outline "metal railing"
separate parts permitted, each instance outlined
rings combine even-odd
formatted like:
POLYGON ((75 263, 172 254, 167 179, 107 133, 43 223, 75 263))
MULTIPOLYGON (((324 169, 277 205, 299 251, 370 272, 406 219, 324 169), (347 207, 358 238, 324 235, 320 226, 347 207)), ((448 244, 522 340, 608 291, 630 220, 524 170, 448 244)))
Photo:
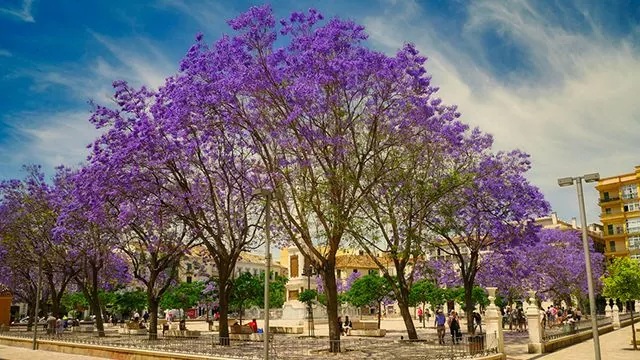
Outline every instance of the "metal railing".
MULTIPOLYGON (((307 338, 289 335, 277 335, 270 337, 270 354, 273 359, 323 359, 329 356, 350 359, 387 360, 391 358, 400 359, 449 360, 473 358, 497 353, 498 349, 497 337, 495 333, 487 334, 476 335, 463 334, 455 339, 449 334, 445 335, 444 344, 440 344, 435 334, 419 340, 402 340, 386 338, 366 338, 344 337, 338 342, 333 342, 326 338, 307 338), (332 348, 341 351, 337 354, 330 354, 332 348)), ((80 333, 64 332, 60 335, 44 334, 38 338, 40 342, 46 340, 66 343, 104 346, 128 349, 140 349, 162 352, 246 359, 261 359, 263 355, 263 341, 247 341, 231 339, 208 334, 190 338, 164 337, 159 334, 157 340, 149 340, 147 336, 139 335, 111 335, 100 337, 90 333, 80 333)), ((32 339, 32 333, 21 331, 5 331, 1 335, 15 338, 32 339)))
MULTIPOLYGON (((565 323, 554 326, 544 329, 543 340, 545 342, 578 333, 587 331, 591 331, 592 327, 592 323, 590 319, 580 319, 582 320, 570 323, 565 323)), ((598 328, 600 327, 611 324, 612 320, 610 317, 599 315, 597 321, 598 328)))

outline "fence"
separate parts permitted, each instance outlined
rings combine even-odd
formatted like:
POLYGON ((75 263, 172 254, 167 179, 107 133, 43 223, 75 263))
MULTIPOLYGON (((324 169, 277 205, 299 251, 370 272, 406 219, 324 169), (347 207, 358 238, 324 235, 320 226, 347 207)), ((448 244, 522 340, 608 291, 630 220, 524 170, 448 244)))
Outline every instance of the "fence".
MULTIPOLYGON (((631 319, 631 313, 629 312, 625 312, 627 313, 620 313, 619 316, 619 321, 621 322, 626 321, 631 319)), ((635 314, 634 318, 637 317, 637 314, 635 314)))
MULTIPOLYGON (((366 338, 344 337, 338 342, 332 342, 326 338, 308 338, 285 335, 276 335, 270 338, 270 354, 273 359, 293 360, 302 359, 324 359, 330 355, 335 358, 380 360, 397 359, 451 360, 465 358, 465 359, 498 353, 497 335, 494 333, 475 336, 464 335, 455 341, 447 335, 443 344, 439 344, 436 336, 418 340, 397 340, 381 338, 366 338), (330 348, 341 350, 339 354, 330 354, 330 348)), ((60 335, 42 334, 38 339, 74 344, 83 344, 105 346, 127 349, 140 349, 153 351, 244 359, 259 359, 263 357, 264 342, 233 340, 212 335, 204 335, 194 338, 176 338, 159 336, 158 340, 148 340, 146 336, 126 335, 111 335, 104 337, 98 337, 93 334, 84 334, 64 333, 60 335)), ((27 332, 10 331, 0 334, 14 338, 31 339, 34 334, 27 332)))
MULTIPOLYGON (((566 323, 549 329, 545 328, 544 330, 543 341, 547 341, 578 333, 580 332, 589 331, 592 329, 592 323, 591 319, 584 319, 571 323, 566 323)), ((612 320, 611 317, 601 316, 597 316, 597 324, 599 328, 606 325, 611 324, 612 320)))

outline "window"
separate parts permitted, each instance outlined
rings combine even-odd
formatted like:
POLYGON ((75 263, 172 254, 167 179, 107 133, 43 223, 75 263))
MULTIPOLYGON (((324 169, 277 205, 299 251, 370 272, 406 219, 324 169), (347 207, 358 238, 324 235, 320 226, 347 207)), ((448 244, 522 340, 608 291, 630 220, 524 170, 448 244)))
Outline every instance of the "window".
POLYGON ((610 252, 616 252, 616 245, 615 241, 610 241, 609 244, 610 252))
POLYGON ((609 200, 609 192, 604 192, 603 195, 603 199, 605 200, 609 200))
POLYGON ((611 214, 611 208, 606 208, 605 211, 606 214, 611 214))
POLYGON ((640 250, 640 235, 635 235, 637 236, 630 236, 628 240, 629 246, 629 250, 640 250))
POLYGON ((369 275, 373 275, 376 274, 376 270, 374 269, 369 269, 368 273, 369 275))
POLYGON ((610 225, 607 225, 607 231, 608 235, 613 235, 614 233, 614 228, 612 224, 608 224, 610 225))
POLYGON ((192 283, 192 278, 191 276, 187 276, 186 278, 186 282, 188 283, 192 283))
POLYGON ((636 184, 632 184, 630 185, 626 185, 622 187, 621 186, 622 198, 625 199, 630 199, 637 198, 638 196, 638 191, 637 186, 636 184))
POLYGON ((192 263, 187 263, 186 266, 187 270, 191 270, 192 268, 192 263))
POLYGON ((638 202, 632 202, 634 203, 629 203, 624 205, 624 210, 625 212, 632 211, 636 211, 640 209, 640 203, 638 202))
POLYGON ((299 271, 298 264, 298 256, 296 255, 292 255, 290 258, 291 277, 298 277, 299 275, 298 269, 299 271))
POLYGON ((353 273, 355 273, 359 271, 357 269, 353 269, 353 273))
POLYGON ((254 268, 253 271, 253 275, 256 276, 258 275, 258 270, 254 268))
POLYGON ((343 278, 341 276, 341 271, 339 268, 337 271, 337 278, 339 279, 343 278))
POLYGON ((630 218, 632 219, 627 219, 626 223, 627 229, 627 233, 631 234, 634 233, 640 233, 640 218, 630 218))

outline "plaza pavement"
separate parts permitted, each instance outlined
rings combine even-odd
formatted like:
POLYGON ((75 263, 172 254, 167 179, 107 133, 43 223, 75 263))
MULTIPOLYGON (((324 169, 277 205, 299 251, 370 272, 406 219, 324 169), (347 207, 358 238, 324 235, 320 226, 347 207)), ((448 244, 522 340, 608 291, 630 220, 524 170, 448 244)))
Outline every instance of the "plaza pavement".
MULTIPOLYGON (((593 339, 591 339, 557 351, 552 353, 542 355, 538 354, 527 354, 526 349, 527 345, 505 344, 505 351, 507 354, 507 360, 590 360, 594 359, 593 339)), ((631 328, 628 326, 600 336, 601 360, 640 360, 640 351, 634 351, 630 343, 631 335, 631 328)))
POLYGON ((30 349, 0 345, 0 360, 26 360, 24 359, 34 360, 104 360, 103 358, 80 355, 69 354, 63 353, 46 351, 40 350, 34 351, 30 349))

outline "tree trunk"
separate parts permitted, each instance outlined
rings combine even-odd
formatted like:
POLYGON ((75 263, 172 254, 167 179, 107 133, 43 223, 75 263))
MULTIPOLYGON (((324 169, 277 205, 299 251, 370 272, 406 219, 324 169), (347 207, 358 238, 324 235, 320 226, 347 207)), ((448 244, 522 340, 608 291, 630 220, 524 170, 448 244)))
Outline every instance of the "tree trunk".
POLYGON ((634 350, 638 350, 637 344, 636 341, 636 333, 635 329, 634 318, 633 307, 631 307, 631 323, 632 335, 632 339, 634 350))
POLYGON ((148 326, 149 340, 157 340, 158 336, 157 335, 158 313, 159 301, 155 296, 152 296, 148 291, 147 295, 147 299, 149 308, 149 324, 148 326))
POLYGON ((473 283, 465 283, 464 288, 465 312, 467 324, 467 331, 470 335, 474 333, 473 322, 473 314, 474 306, 472 294, 473 287, 473 283))
POLYGON ((27 327, 27 331, 32 331, 33 326, 34 322, 35 314, 35 303, 28 303, 28 309, 27 314, 29 318, 28 320, 27 327))
POLYGON ((330 263, 326 265, 324 275, 325 290, 327 302, 327 313, 329 330, 330 350, 332 353, 340 352, 340 330, 338 324, 338 311, 337 288, 334 263, 330 263))
POLYGON ((229 294, 228 290, 226 286, 226 282, 219 281, 218 285, 219 305, 219 341, 220 345, 230 345, 229 338, 228 308, 229 304, 229 294))
POLYGON ((98 286, 98 270, 94 265, 92 268, 92 276, 91 301, 94 308, 94 313, 96 316, 96 328, 98 331, 98 337, 105 337, 104 326, 104 321, 102 309, 100 302, 98 286))
MULTIPOLYGON (((399 289, 401 293, 399 297, 397 297, 397 301, 400 312, 405 324, 407 331, 409 339, 414 340, 418 339, 417 332, 414 325, 412 316, 409 310, 408 301, 408 290, 402 288, 399 289)), ((423 320, 424 318, 424 306, 423 308, 423 320)))
POLYGON ((378 301, 378 324, 377 322, 378 329, 380 329, 381 323, 381 316, 382 312, 381 305, 381 301, 378 301))

